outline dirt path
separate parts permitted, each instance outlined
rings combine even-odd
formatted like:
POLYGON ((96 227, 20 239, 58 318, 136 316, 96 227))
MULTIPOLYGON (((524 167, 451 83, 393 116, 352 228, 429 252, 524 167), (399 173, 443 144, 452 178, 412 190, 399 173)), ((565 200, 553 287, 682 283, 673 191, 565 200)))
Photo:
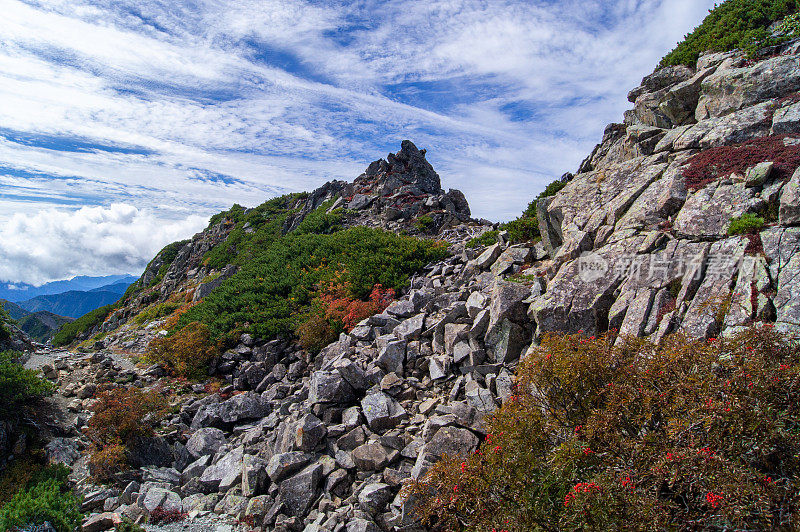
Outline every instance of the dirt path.
MULTIPOLYGON (((52 364, 58 360, 82 359, 90 355, 66 350, 54 349, 46 349, 40 350, 33 354, 24 364, 25 368, 32 369, 38 369, 47 364, 52 364)), ((135 366, 128 356, 123 354, 111 353, 106 353, 122 370, 133 370, 135 366)))

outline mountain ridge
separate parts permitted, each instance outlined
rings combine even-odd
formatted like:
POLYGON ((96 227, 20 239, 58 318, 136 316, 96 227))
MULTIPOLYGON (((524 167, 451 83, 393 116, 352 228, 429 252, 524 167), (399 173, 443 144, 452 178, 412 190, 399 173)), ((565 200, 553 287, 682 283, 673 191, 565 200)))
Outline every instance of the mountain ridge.
POLYGON ((120 282, 133 282, 138 278, 128 274, 95 277, 87 276, 77 276, 67 280, 49 282, 37 287, 26 283, 14 283, 6 281, 0 281, 0 299, 17 302, 43 295, 53 295, 71 290, 82 291, 87 291, 120 282))

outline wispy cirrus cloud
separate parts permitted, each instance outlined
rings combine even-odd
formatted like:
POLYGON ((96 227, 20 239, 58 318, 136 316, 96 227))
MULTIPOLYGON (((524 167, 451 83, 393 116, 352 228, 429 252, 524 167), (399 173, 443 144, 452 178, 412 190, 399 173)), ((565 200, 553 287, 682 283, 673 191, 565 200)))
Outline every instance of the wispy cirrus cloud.
MULTIPOLYGON (((627 104, 625 94, 683 34, 699 22, 714 0, 544 0, 533 2, 518 0, 193 0, 0 0, 4 18, 0 28, 0 234, 52 242, 18 217, 75 216, 85 208, 107 209, 123 204, 139 213, 124 220, 112 217, 103 224, 137 224, 147 231, 155 224, 182 229, 187 237, 202 224, 197 221, 235 202, 251 206, 282 192, 311 189, 330 179, 352 179, 371 161, 394 149, 407 137, 426 148, 445 185, 465 191, 477 217, 510 219, 552 179, 576 166, 599 138, 605 123, 619 119, 627 104)), ((61 248, 44 246, 36 254, 0 253, 0 280, 40 282, 77 273, 139 272, 151 253, 176 235, 168 231, 153 233, 153 242, 120 249, 126 260, 95 260, 76 253, 60 272, 51 258, 61 248)), ((63 236, 77 249, 92 249, 80 232, 63 236)))

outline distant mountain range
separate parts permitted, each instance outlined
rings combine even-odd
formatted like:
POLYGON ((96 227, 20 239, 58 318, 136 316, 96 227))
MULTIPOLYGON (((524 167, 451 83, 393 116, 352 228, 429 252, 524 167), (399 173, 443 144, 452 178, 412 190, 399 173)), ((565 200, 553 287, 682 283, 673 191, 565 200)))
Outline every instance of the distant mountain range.
MULTIPOLYGON (((138 278, 127 274, 96 277, 84 276, 75 277, 69 280, 55 281, 37 287, 26 283, 13 283, 5 281, 0 281, 0 299, 12 302, 19 302, 29 300, 41 296, 60 294, 71 291, 87 292, 101 289, 105 291, 119 292, 117 285, 125 284, 125 289, 138 278), (110 289, 111 285, 116 288, 110 289)), ((124 293, 124 288, 120 294, 124 293)))
POLYGON ((74 320, 68 317, 60 316, 48 311, 40 311, 32 313, 15 303, 0 300, 10 317, 17 322, 17 326, 35 341, 43 343, 47 342, 60 327, 64 324, 74 320))
MULTIPOLYGON (((48 311, 65 317, 77 318, 97 308, 116 302, 124 292, 124 289, 120 291, 109 291, 97 289, 90 291, 70 291, 59 294, 37 296, 29 300, 17 302, 19 306, 31 313, 42 311, 48 311)), ((115 287, 120 285, 111 285, 115 287)))
POLYGON ((31 285, 4 283, 0 283, 0 301, 13 319, 17 321, 17 325, 33 339, 43 343, 50 339, 59 327, 97 308, 116 302, 137 278, 129 275, 117 275, 102 277, 77 277, 67 281, 58 281, 35 287, 31 285))

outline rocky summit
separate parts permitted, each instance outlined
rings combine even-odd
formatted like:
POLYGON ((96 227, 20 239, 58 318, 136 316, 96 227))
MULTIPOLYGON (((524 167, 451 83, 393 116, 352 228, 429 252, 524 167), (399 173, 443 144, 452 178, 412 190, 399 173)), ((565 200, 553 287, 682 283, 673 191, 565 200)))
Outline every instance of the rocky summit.
POLYGON ((513 393, 516 366, 547 332, 598 334, 608 331, 658 340, 675 331, 700 338, 728 335, 759 321, 791 333, 800 333, 800 261, 800 43, 792 40, 757 61, 740 52, 705 54, 694 67, 671 66, 658 69, 629 94, 633 107, 621 123, 608 126, 601 142, 560 191, 535 204, 541 242, 515 243, 501 230, 492 246, 471 247, 471 240, 496 228, 473 219, 462 192, 442 189, 439 177, 417 146, 405 140, 399 152, 373 163, 352 183, 334 181, 307 195, 290 198, 281 231, 289 235, 318 210, 342 212, 344 227, 376 227, 449 242, 450 255, 417 272, 384 310, 363 320, 315 354, 290 337, 264 338, 246 332, 215 359, 209 376, 223 382, 219 388, 170 380, 169 409, 156 434, 130 449, 136 467, 113 475, 107 485, 99 485, 90 474, 88 449, 94 444, 84 429, 92 416, 98 386, 114 383, 140 389, 165 389, 167 370, 163 365, 133 365, 130 357, 144 355, 151 340, 168 335, 164 316, 134 319, 179 293, 189 305, 205 300, 241 269, 241 264, 212 265, 206 254, 251 228, 222 217, 192 239, 163 252, 150 263, 137 285, 147 288, 82 333, 78 340, 94 339, 83 351, 39 352, 35 362, 57 386, 48 457, 69 466, 89 517, 84 531, 106 530, 124 518, 141 523, 158 516, 180 516, 191 530, 263 530, 321 532, 411 531, 423 529, 402 489, 405 481, 420 478, 444 457, 469 456, 486 436, 485 420, 513 393))

